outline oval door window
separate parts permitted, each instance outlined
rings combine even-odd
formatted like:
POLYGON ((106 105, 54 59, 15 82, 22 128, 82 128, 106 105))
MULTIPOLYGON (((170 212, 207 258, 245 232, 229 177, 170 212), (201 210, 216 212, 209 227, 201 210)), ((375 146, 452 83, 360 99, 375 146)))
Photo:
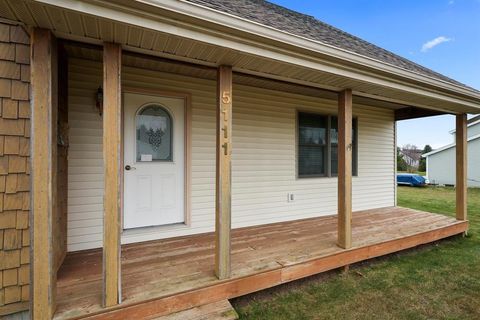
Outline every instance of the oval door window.
POLYGON ((163 107, 159 105, 149 105, 142 108, 136 115, 136 161, 173 161, 172 144, 172 119, 168 111, 163 107))

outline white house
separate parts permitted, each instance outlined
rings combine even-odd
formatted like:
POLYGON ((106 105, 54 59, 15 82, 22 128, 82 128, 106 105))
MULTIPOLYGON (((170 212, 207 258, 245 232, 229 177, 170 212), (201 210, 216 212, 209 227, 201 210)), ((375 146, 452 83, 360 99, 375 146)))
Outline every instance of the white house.
POLYGON ((410 168, 413 168, 418 169, 420 164, 420 159, 422 158, 422 154, 423 150, 412 147, 407 146, 400 149, 400 154, 406 163, 410 168))
MULTIPOLYGON (((0 0, 0 316, 29 311, 32 319, 149 319, 225 300, 258 291, 319 273, 467 232, 466 175, 463 165, 457 166, 456 218, 396 206, 396 121, 441 114, 456 114, 458 146, 467 144, 467 114, 480 114, 480 92, 311 17, 264 1, 254 0, 61 0, 0 0)), ((465 163, 467 154, 459 147, 457 157, 465 163)))
MULTIPOLYGON (((427 176, 431 183, 450 185, 455 185, 455 141, 453 143, 435 150, 424 155, 427 161, 427 176)), ((468 141, 467 145, 468 159, 468 187, 480 187, 480 166, 478 165, 480 162, 480 116, 476 116, 468 121, 467 128, 467 133, 468 141)), ((449 132, 455 137, 455 129, 449 132)))

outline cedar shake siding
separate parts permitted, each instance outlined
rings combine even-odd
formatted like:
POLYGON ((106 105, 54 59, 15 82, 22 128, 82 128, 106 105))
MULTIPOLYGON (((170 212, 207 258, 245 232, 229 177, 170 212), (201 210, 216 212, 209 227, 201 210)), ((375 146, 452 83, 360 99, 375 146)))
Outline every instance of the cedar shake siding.
POLYGON ((0 23, 0 169, 0 316, 23 310, 27 310, 29 305, 30 261, 30 241, 29 220, 30 198, 30 166, 29 162, 30 146, 30 106, 29 102, 30 56, 29 36, 21 26, 0 23))

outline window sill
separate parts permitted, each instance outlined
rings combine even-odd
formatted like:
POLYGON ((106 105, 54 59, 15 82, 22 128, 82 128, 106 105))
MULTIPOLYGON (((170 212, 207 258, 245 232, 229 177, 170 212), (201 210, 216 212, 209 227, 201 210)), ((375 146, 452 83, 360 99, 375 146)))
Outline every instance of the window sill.
MULTIPOLYGON (((311 175, 313 176, 298 176, 297 175, 296 180, 300 180, 317 179, 336 179, 339 177, 337 176, 317 176, 311 175)), ((352 179, 355 179, 359 177, 358 175, 354 175, 356 176, 352 176, 352 179)))

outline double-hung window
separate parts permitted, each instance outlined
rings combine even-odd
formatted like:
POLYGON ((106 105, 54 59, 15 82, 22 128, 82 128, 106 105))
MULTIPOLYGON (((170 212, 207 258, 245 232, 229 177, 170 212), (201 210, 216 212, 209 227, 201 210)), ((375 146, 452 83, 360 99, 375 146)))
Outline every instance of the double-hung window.
MULTIPOLYGON (((330 177, 338 175, 338 118, 335 116, 323 115, 310 113, 298 112, 298 157, 297 161, 298 167, 298 175, 300 178, 305 177, 330 177)), ((357 120, 353 118, 352 145, 352 174, 357 176, 357 120)))

